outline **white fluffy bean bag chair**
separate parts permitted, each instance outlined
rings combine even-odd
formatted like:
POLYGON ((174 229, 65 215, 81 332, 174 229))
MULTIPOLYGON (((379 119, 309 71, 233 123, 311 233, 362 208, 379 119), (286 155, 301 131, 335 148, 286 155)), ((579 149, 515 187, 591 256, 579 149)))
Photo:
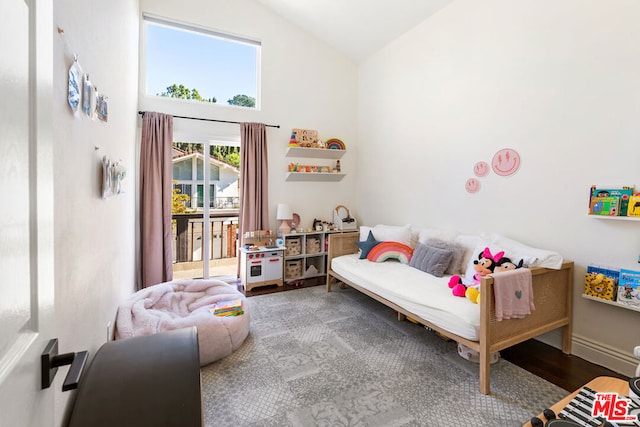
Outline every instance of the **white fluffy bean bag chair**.
POLYGON ((201 366, 214 362, 232 353, 243 343, 249 333, 249 308, 245 296, 233 286, 220 280, 175 280, 146 288, 135 293, 119 306, 116 321, 116 339, 122 339, 193 326, 197 326, 200 360, 201 366), (242 299, 244 315, 223 317, 214 315, 209 311, 217 301, 242 299))

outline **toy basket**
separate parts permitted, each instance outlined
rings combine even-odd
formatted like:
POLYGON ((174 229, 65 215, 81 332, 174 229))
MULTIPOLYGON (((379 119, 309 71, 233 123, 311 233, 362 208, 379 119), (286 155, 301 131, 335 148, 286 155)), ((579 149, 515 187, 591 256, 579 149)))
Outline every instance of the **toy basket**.
POLYGON ((296 256, 301 254, 301 238, 299 237, 293 237, 291 238, 286 238, 285 243, 286 248, 286 252, 285 255, 288 256, 296 256))
POLYGON ((285 280, 291 280, 299 278, 302 276, 302 260, 293 260, 291 261, 286 261, 285 266, 285 280))
MULTIPOLYGON (((458 354, 463 358, 470 361, 478 364, 480 360, 479 353, 473 350, 462 344, 458 343, 458 354)), ((499 352, 494 352, 490 354, 490 364, 496 363, 500 358, 499 352)))

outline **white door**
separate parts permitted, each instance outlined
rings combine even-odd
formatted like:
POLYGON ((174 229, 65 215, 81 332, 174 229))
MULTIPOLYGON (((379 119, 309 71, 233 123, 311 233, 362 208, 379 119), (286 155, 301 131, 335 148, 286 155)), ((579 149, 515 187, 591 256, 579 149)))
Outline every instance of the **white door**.
POLYGON ((53 188, 51 126, 52 54, 52 0, 1 0, 0 5, 0 349, 0 426, 54 426, 54 394, 52 389, 41 390, 40 354, 53 334, 53 188))

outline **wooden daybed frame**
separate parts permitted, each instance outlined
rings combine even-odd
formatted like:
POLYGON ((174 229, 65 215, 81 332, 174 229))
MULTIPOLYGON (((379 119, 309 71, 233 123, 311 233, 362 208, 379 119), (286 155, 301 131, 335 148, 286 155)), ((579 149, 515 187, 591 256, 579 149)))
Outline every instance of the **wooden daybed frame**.
POLYGON ((493 293, 493 277, 482 277, 480 288, 481 295, 480 310, 480 341, 472 341, 450 332, 442 327, 435 325, 404 308, 343 277, 331 270, 331 262, 334 257, 356 253, 358 249, 356 243, 359 239, 359 232, 329 234, 326 290, 330 292, 333 281, 338 281, 350 286, 397 311, 399 320, 403 320, 407 315, 445 336, 480 353, 479 380, 481 394, 490 394, 490 354, 504 349, 558 328, 562 328, 562 352, 571 355, 572 316, 573 261, 564 261, 560 270, 532 267, 534 302, 537 309, 523 319, 496 320, 493 293))

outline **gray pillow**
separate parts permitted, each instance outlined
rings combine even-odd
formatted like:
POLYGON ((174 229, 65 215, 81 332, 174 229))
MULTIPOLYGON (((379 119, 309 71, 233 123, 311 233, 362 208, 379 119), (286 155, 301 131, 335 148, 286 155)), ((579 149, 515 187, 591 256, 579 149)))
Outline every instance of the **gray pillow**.
POLYGON ((452 260, 453 252, 452 250, 442 249, 422 244, 418 244, 414 252, 409 265, 420 270, 433 275, 436 277, 442 277, 452 260))
POLYGON ((425 240, 424 244, 433 247, 441 249, 451 250, 453 254, 450 264, 444 272, 449 275, 453 275, 463 273, 466 271, 466 265, 463 265, 463 260, 466 249, 464 246, 457 243, 447 241, 435 238, 425 240))

